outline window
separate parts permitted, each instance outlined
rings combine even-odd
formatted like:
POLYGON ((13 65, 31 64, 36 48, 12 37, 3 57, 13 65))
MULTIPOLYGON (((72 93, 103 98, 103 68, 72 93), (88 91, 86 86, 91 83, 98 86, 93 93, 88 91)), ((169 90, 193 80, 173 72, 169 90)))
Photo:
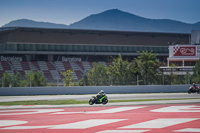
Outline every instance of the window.
POLYGON ((38 44, 36 46, 36 50, 38 51, 42 51, 42 45, 38 44))
POLYGON ((60 51, 66 51, 66 46, 64 45, 60 45, 60 51))
POLYGON ((23 51, 23 44, 18 44, 17 49, 17 51, 23 51))
POLYGON ((106 52, 110 52, 111 50, 111 46, 106 46, 105 49, 106 47, 106 52))
POLYGON ((48 51, 48 45, 43 45, 42 48, 43 51, 48 51))
POLYGON ((101 52, 105 52, 105 46, 100 46, 100 50, 101 52))
POLYGON ((55 50, 56 51, 60 51, 60 45, 56 45, 54 46, 55 50))
POLYGON ((54 45, 48 45, 49 52, 50 51, 54 51, 54 45))

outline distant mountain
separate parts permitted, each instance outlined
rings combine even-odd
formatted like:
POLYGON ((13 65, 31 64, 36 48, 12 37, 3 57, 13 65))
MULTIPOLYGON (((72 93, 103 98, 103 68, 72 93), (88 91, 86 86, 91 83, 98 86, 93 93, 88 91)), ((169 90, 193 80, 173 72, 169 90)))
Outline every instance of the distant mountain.
POLYGON ((192 24, 185 23, 183 22, 166 19, 151 19, 142 17, 129 13, 116 9, 111 9, 98 14, 94 14, 87 17, 83 19, 68 26, 63 24, 58 24, 43 22, 38 22, 30 20, 24 19, 16 20, 9 23, 3 26, 4 27, 11 27, 15 26, 24 27, 32 27, 53 28, 62 28, 81 29, 104 30, 127 31, 133 31, 152 32, 156 32, 187 33, 191 33, 191 30, 200 30, 200 22, 199 22, 192 24))
POLYGON ((13 21, 12 21, 7 24, 6 24, 3 26, 1 27, 32 27, 47 28, 66 28, 69 26, 62 24, 58 24, 46 22, 39 22, 31 20, 25 19, 21 19, 13 21))
POLYGON ((116 9, 111 9, 113 10, 108 10, 98 14, 92 15, 89 16, 81 20, 70 25, 68 26, 71 28, 86 29, 90 29, 109 30, 130 31, 136 31, 155 32, 167 32, 186 33, 191 33, 191 30, 200 30, 200 22, 193 24, 189 24, 178 21, 171 20, 167 19, 151 19, 145 18, 132 14, 116 9))

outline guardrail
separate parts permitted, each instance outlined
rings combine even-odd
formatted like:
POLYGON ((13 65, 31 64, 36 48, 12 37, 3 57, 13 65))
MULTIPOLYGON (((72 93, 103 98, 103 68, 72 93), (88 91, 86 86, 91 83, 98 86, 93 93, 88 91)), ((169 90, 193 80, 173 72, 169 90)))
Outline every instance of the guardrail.
POLYGON ((8 96, 27 95, 55 95, 74 94, 95 94, 101 90, 104 90, 107 94, 132 93, 172 93, 187 92, 188 88, 192 85, 140 85, 138 86, 85 86, 65 87, 12 87, 0 88, 0 96, 8 96))

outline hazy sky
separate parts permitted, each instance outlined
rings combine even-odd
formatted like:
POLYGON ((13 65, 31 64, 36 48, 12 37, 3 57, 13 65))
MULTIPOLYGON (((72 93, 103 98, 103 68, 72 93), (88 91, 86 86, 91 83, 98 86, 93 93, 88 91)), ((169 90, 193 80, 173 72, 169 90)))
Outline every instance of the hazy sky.
POLYGON ((1 26, 11 21, 24 18, 25 19, 29 19, 37 21, 49 22, 69 25, 70 24, 80 20, 92 14, 96 14, 110 9, 117 9, 137 15, 148 18, 157 19, 171 19, 180 21, 188 23, 195 23, 200 21, 200 0, 0 0, 0 26, 1 26))

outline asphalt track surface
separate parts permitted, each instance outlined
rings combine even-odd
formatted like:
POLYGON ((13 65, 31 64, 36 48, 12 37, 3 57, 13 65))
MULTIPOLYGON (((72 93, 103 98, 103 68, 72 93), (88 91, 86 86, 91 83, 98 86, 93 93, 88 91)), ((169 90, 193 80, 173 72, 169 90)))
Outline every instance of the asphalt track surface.
POLYGON ((80 107, 74 107, 52 108, 49 105, 49 108, 36 108, 32 109, 27 106, 23 109, 16 108, 11 109, 3 108, 4 106, 0 109, 0 132, 3 133, 55 133, 184 133, 188 132, 193 133, 200 132, 200 125, 199 127, 200 119, 200 103, 193 103, 191 104, 172 104, 140 105, 118 106, 108 106, 100 105, 102 106, 80 107))
MULTIPOLYGON (((199 94, 174 93, 164 94, 114 94, 112 95, 108 94, 109 99, 115 100, 140 99, 166 99, 189 98, 198 98, 196 99, 174 100, 154 101, 115 103, 109 103, 105 105, 100 104, 96 105, 81 104, 71 105, 27 105, 5 106, 0 106, 0 133, 41 133, 39 132, 47 133, 186 133, 188 132, 193 133, 200 132, 200 103, 199 94)), ((75 99, 88 100, 91 95, 58 95, 54 96, 26 96, 0 97, 0 100, 8 101, 45 100, 58 100, 75 99)))
MULTIPOLYGON (((174 99, 191 98, 200 98, 200 94, 195 93, 191 94, 183 93, 151 93, 147 94, 107 94, 109 100, 124 100, 141 99, 174 99)), ((72 99, 73 100, 80 100, 80 101, 84 100, 88 100, 92 97, 90 96, 97 95, 95 94, 91 95, 46 95, 28 96, 0 96, 0 102, 4 102, 21 101, 39 100, 68 100, 72 99)))

